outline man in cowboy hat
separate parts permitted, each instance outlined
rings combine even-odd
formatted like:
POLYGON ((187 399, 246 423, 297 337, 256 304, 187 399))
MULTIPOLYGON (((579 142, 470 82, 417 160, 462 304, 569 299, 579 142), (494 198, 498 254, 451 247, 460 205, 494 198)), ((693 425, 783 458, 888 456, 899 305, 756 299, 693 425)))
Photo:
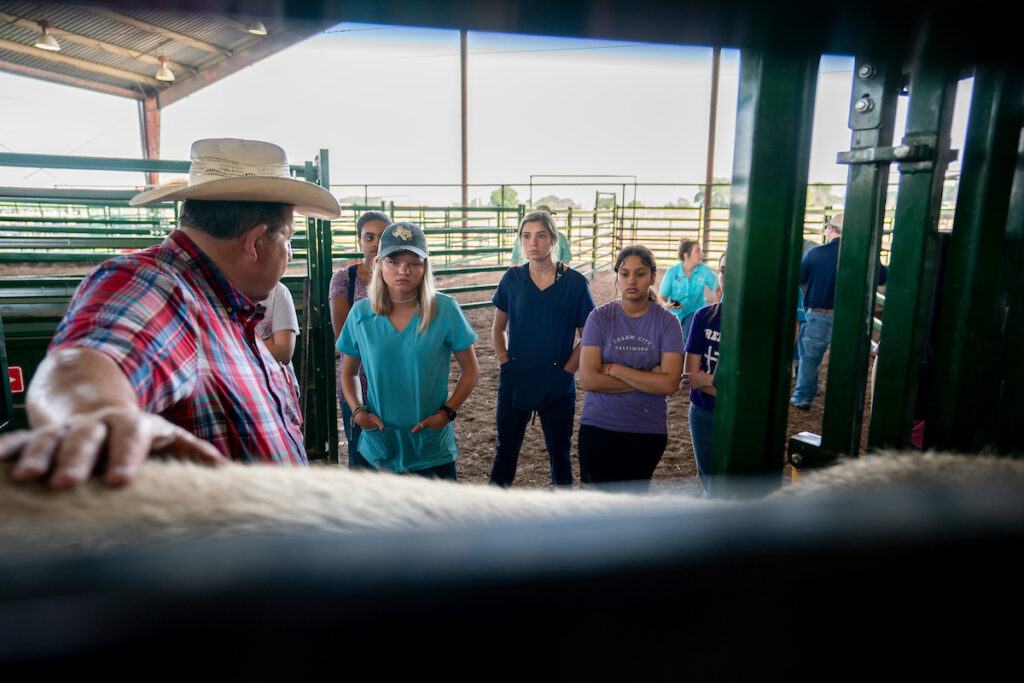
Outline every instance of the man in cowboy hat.
POLYGON ((17 457, 11 474, 17 481, 47 478, 52 487, 70 488, 87 479, 99 462, 104 462, 103 481, 114 486, 129 481, 151 451, 212 463, 234 460, 306 464, 296 395, 286 373, 253 334, 264 310, 255 303, 267 297, 283 274, 291 255, 293 211, 326 219, 339 215, 338 202, 326 189, 291 177, 283 148, 263 142, 216 138, 193 143, 188 183, 155 188, 135 196, 130 204, 141 206, 182 199, 178 228, 160 245, 108 261, 89 274, 80 285, 29 388, 26 403, 32 429, 0 438, 0 458, 17 457))

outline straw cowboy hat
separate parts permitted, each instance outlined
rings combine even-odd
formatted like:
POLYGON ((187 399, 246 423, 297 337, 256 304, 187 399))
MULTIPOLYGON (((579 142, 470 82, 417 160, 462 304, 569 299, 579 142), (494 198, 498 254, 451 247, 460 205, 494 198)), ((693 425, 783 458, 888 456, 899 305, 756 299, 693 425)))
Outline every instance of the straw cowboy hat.
POLYGON ((294 205, 295 211, 300 214, 325 219, 332 219, 339 216, 340 210, 337 200, 329 191, 313 183, 290 177, 288 161, 284 149, 271 143, 259 141, 224 138, 199 140, 193 143, 190 153, 191 164, 187 183, 172 183, 142 192, 131 199, 131 206, 146 206, 172 200, 187 200, 276 202, 294 205))

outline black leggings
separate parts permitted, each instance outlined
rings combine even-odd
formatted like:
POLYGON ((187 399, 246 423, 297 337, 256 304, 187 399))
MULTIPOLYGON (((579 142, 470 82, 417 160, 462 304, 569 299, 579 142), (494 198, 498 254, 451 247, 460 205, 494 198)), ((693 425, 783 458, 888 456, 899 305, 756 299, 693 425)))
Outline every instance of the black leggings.
POLYGON ((667 443, 667 434, 634 433, 612 431, 581 423, 578 439, 581 481, 586 484, 596 484, 626 481, 644 481, 649 482, 665 450, 667 443))

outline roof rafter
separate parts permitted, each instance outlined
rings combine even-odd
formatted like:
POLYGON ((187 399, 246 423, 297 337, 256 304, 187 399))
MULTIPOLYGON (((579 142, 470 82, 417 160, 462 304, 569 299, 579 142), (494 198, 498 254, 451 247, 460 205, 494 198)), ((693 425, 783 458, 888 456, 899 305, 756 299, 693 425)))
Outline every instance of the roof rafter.
POLYGON ((163 36, 175 41, 209 53, 216 54, 226 57, 230 57, 234 54, 232 50, 211 44, 201 40, 143 21, 134 18, 102 7, 88 7, 91 11, 112 20, 158 35, 163 36))
MULTIPOLYGON (((50 25, 51 33, 60 39, 85 45, 106 52, 133 59, 159 67, 161 63, 158 57, 142 52, 73 33, 67 30, 56 27, 51 20, 50 25)), ((0 20, 31 30, 38 30, 37 22, 0 11, 0 20)), ((176 71, 193 74, 198 71, 194 68, 169 60, 167 65, 176 71)))
POLYGON ((156 90, 162 89, 163 84, 154 78, 129 71, 92 62, 78 58, 54 52, 48 52, 35 47, 0 39, 0 48, 33 56, 51 62, 60 63, 66 65, 144 84, 156 90))
POLYGON ((84 88, 89 90, 132 99, 144 99, 145 93, 141 91, 134 91, 107 84, 48 71, 24 65, 16 64, 0 60, 0 70, 19 75, 52 82, 73 87, 84 88))
POLYGON ((225 24, 230 26, 238 30, 242 33, 248 35, 255 35, 249 33, 249 27, 250 25, 231 17, 223 15, 216 15, 218 20, 225 24))

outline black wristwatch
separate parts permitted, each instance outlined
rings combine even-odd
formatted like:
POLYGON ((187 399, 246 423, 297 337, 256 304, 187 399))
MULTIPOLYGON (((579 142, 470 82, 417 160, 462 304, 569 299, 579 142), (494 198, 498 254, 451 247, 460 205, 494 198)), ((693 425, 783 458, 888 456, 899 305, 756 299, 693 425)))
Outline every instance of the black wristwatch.
POLYGON ((447 416, 450 422, 454 422, 457 416, 457 412, 446 404, 444 404, 438 409, 444 412, 447 416))

